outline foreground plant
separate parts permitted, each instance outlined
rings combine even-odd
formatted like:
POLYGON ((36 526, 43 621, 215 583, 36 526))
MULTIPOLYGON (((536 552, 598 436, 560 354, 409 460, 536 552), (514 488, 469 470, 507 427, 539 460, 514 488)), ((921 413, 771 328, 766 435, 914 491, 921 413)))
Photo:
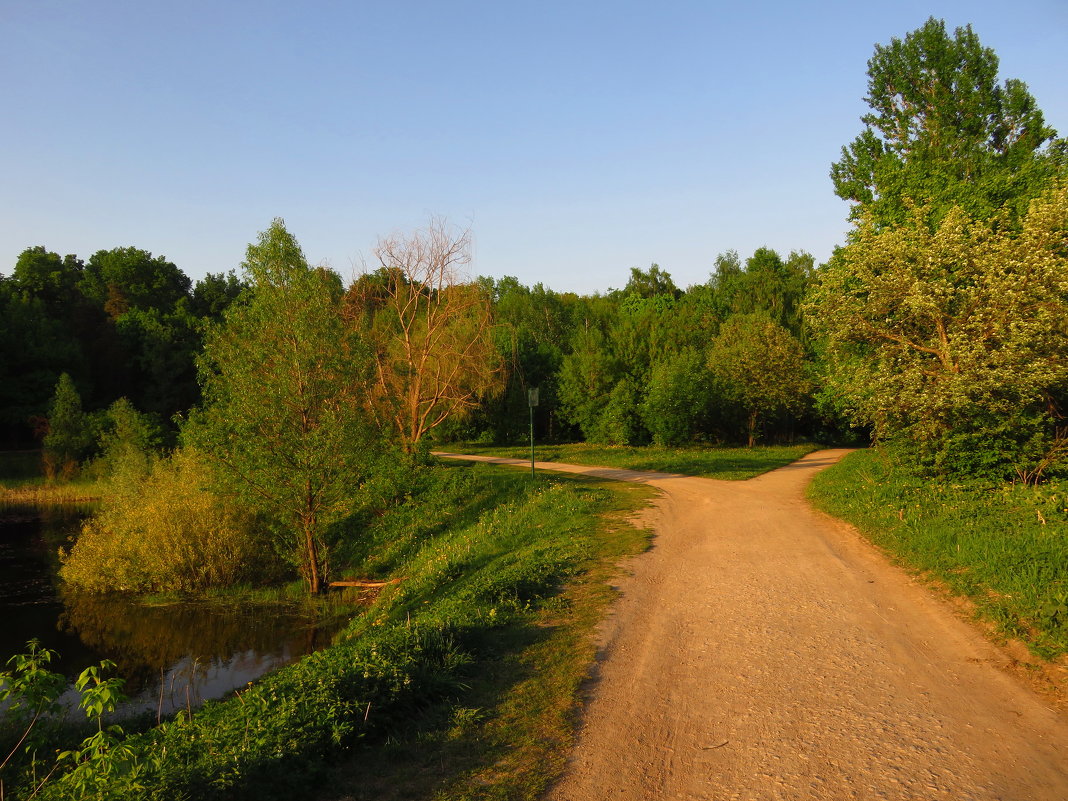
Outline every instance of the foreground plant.
POLYGON ((95 732, 70 749, 56 752, 53 760, 39 758, 38 753, 60 735, 56 723, 62 708, 59 699, 68 686, 65 676, 46 669, 57 655, 35 639, 28 642, 26 652, 8 659, 9 671, 0 672, 0 702, 9 704, 4 713, 4 728, 15 732, 18 738, 0 765, 0 797, 4 797, 5 769, 17 776, 16 783, 29 791, 27 797, 36 797, 49 783, 61 787, 64 798, 79 799, 94 796, 106 784, 122 773, 129 786, 137 786, 137 778, 145 769, 143 755, 126 741, 123 729, 117 725, 104 726, 104 717, 113 712, 125 698, 122 692, 123 679, 115 677, 104 678, 105 673, 116 667, 109 659, 85 669, 73 685, 79 696, 78 706, 96 728, 95 732))

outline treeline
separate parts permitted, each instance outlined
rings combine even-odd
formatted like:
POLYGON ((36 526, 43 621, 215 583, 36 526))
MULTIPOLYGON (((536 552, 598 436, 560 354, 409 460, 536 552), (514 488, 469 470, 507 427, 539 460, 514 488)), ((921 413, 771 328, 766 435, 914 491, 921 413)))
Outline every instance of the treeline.
POLYGON ((48 407, 61 373, 69 374, 86 410, 103 410, 122 397, 166 427, 174 415, 186 411, 200 399, 194 361, 202 346, 203 322, 217 319, 245 286, 233 273, 207 276, 195 283, 168 259, 131 246, 98 251, 85 261, 72 254, 62 257, 40 245, 23 250, 7 276, 0 276, 0 446, 25 448, 36 444, 47 431, 48 407))
POLYGON ((528 435, 528 389, 538 389, 534 432, 541 441, 585 441, 622 445, 751 442, 759 435, 776 440, 825 431, 827 422, 811 412, 812 369, 801 305, 815 268, 811 255, 793 252, 785 259, 773 250, 761 248, 743 262, 734 250, 718 256, 708 282, 681 290, 656 263, 646 270, 633 267, 624 289, 588 296, 554 292, 540 284, 528 288, 514 278, 480 279, 492 299, 497 328, 496 345, 509 368, 503 393, 487 400, 470 419, 449 424, 440 434, 443 438, 503 443, 520 441, 528 435))

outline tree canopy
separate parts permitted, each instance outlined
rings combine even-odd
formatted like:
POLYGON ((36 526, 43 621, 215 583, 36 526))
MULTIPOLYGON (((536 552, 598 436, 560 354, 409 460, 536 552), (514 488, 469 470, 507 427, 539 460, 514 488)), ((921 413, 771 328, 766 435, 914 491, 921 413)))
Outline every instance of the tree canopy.
POLYGON ((1007 207, 1017 216, 1026 211, 1028 201, 1039 194, 1053 176, 1065 174, 1067 146, 1049 125, 1024 83, 1014 78, 998 82, 998 58, 992 49, 983 47, 970 25, 956 29, 950 37, 942 20, 930 19, 920 28, 886 45, 877 45, 868 65, 868 94, 865 100, 872 110, 861 118, 866 127, 842 152, 842 158, 830 168, 835 190, 840 197, 854 202, 853 220, 867 213, 878 226, 906 222, 909 202, 929 205, 934 225, 952 206, 959 206, 974 218, 988 218, 1007 207))
POLYGON ((831 380, 837 393, 850 401, 854 421, 872 426, 877 438, 909 440, 929 466, 944 470, 1002 476, 1033 471, 1057 444, 1062 411, 1056 401, 1068 384, 1068 189, 1063 183, 1032 202, 1018 233, 996 222, 972 218, 960 208, 952 208, 934 228, 930 207, 916 208, 902 225, 883 229, 867 218, 852 241, 821 274, 809 305, 813 324, 830 342, 831 380))

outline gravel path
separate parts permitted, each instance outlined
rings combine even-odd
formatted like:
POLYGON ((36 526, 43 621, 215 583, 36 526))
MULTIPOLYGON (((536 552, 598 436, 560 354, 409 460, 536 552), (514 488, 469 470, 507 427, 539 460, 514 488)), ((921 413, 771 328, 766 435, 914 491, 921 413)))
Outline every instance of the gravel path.
MULTIPOLYGON (((1064 801, 1068 798, 1068 721, 1007 670, 1010 659, 847 527, 808 508, 802 490, 815 472, 839 459, 845 451, 822 451, 748 482, 729 482, 656 473, 542 463, 541 468, 651 484, 663 492, 646 519, 656 532, 653 549, 627 563, 632 573, 621 581, 622 594, 601 631, 601 648, 578 742, 565 776, 549 794, 549 801, 680 799, 827 801, 846 799, 1064 801)), ((521 460, 463 457, 523 465, 521 460)))

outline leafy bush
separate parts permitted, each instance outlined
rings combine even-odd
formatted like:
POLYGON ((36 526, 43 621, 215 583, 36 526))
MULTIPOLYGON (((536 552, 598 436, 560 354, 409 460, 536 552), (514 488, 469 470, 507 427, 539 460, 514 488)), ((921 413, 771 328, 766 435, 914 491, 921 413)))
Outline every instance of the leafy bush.
POLYGON ((85 523, 81 535, 64 559, 60 574, 64 580, 89 591, 143 592, 168 590, 189 591, 261 578, 265 567, 271 571, 274 560, 264 559, 265 547, 252 515, 210 491, 211 477, 203 457, 190 449, 178 450, 171 458, 156 462, 144 482, 117 486, 105 504, 103 510, 85 523))
POLYGON ((655 365, 652 371, 645 401, 641 407, 642 418, 656 445, 677 446, 694 442, 709 431, 710 408, 714 400, 713 383, 703 355, 695 350, 686 350, 655 365))
POLYGON ((135 779, 143 769, 138 752, 122 741, 124 731, 117 725, 104 726, 104 716, 113 712, 124 698, 121 689, 124 680, 114 677, 105 679, 102 675, 116 666, 109 659, 85 669, 73 684, 79 708, 84 711, 93 733, 81 740, 76 727, 63 727, 60 698, 69 685, 65 676, 48 670, 48 666, 57 655, 53 650, 42 648, 37 640, 30 640, 25 653, 13 655, 8 661, 11 670, 0 672, 0 702, 3 706, 3 724, 0 728, 0 754, 6 754, 0 765, 0 797, 4 796, 5 778, 17 789, 21 786, 29 790, 29 797, 35 797, 58 772, 64 798, 88 798, 107 785, 113 776, 122 772, 135 779), (53 750, 50 746, 69 741, 69 750, 53 750))

